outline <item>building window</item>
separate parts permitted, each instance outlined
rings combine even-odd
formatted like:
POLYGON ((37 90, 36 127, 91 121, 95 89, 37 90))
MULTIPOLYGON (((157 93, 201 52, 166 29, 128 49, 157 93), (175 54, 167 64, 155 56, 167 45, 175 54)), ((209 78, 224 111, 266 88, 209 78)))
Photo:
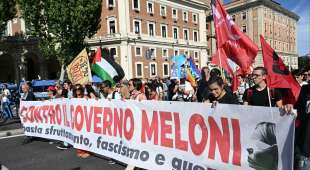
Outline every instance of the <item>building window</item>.
POLYGON ((111 19, 113 20, 109 20, 109 34, 115 34, 116 32, 116 30, 115 19, 111 19))
POLYGON ((168 58, 168 49, 162 49, 162 57, 164 58, 168 58))
POLYGON ((277 49, 277 41, 274 41, 274 48, 277 49))
POLYGON ((136 63, 136 77, 138 78, 139 77, 143 77, 143 63, 136 63))
POLYGON ((234 15, 232 15, 232 19, 235 23, 235 20, 236 16, 234 15))
POLYGON ((188 20, 188 13, 189 12, 185 11, 183 13, 183 19, 186 23, 188 20))
POLYGON ((194 59, 198 59, 199 57, 199 52, 195 51, 194 54, 194 59))
POLYGON ((173 37, 174 39, 178 39, 178 28, 177 27, 173 27, 173 37))
POLYGON ((141 21, 137 20, 135 20, 134 23, 134 28, 135 34, 139 34, 142 32, 140 31, 141 25, 141 21))
POLYGON ((245 20, 247 19, 247 13, 246 12, 242 12, 242 19, 245 20))
POLYGON ((160 9, 160 15, 162 16, 166 16, 166 6, 162 6, 161 4, 160 9))
POLYGON ((155 59, 156 57, 156 52, 155 48, 149 48, 146 52, 146 57, 149 59, 155 59))
POLYGON ((136 10, 140 10, 140 0, 133 0, 133 9, 136 10))
POLYGON ((114 0, 108 0, 108 8, 110 8, 115 7, 115 3, 114 0))
POLYGON ((155 23, 149 23, 148 26, 148 32, 149 36, 155 36, 155 23))
POLYGON ((168 77, 169 75, 169 64, 167 63, 163 63, 163 75, 164 77, 168 77))
POLYGON ((154 4, 151 2, 147 2, 147 12, 151 14, 155 13, 154 12, 154 4))
POLYGON ((198 31, 193 31, 193 38, 194 42, 198 42, 198 31))
POLYGON ((184 54, 185 56, 189 56, 189 52, 186 50, 185 49, 184 54))
POLYGON ((247 31, 246 25, 244 25, 242 26, 242 30, 245 34, 247 31))
POLYGON ((155 63, 150 63, 150 77, 158 76, 157 75, 157 64, 155 63))
POLYGON ((117 53, 116 48, 110 48, 110 53, 113 58, 116 58, 117 57, 117 53))
POLYGON ((135 55, 138 56, 142 56, 141 47, 136 47, 135 50, 135 55))
POLYGON ((178 17, 178 13, 177 9, 172 9, 172 17, 173 19, 177 19, 178 17))
POLYGON ((166 38, 167 36, 167 25, 161 25, 161 34, 163 38, 166 38))
POLYGON ((174 56, 178 56, 179 54, 179 50, 174 50, 174 56))
POLYGON ((193 13, 192 17, 193 15, 193 23, 197 24, 198 22, 198 15, 193 13))
POLYGON ((189 38, 188 34, 189 36, 189 30, 188 29, 184 29, 183 32, 183 36, 184 40, 188 40, 189 38))

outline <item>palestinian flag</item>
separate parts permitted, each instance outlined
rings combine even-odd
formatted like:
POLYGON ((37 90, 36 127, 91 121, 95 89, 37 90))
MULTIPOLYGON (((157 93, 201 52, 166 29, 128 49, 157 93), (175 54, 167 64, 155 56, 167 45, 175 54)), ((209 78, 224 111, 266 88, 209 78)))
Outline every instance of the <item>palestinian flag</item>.
POLYGON ((122 68, 119 64, 115 62, 114 58, 110 55, 110 53, 107 49, 103 49, 103 52, 101 52, 101 48, 98 48, 96 53, 95 54, 91 68, 93 72, 103 80, 107 80, 111 81, 112 84, 114 84, 120 81, 125 75, 125 74, 122 68))

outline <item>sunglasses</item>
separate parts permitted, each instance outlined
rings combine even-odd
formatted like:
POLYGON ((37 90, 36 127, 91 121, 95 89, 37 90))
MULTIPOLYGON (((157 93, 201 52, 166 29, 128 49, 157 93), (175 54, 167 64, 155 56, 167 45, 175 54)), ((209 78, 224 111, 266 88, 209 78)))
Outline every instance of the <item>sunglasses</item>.
POLYGON ((250 75, 254 78, 257 77, 258 77, 263 75, 255 74, 250 75))

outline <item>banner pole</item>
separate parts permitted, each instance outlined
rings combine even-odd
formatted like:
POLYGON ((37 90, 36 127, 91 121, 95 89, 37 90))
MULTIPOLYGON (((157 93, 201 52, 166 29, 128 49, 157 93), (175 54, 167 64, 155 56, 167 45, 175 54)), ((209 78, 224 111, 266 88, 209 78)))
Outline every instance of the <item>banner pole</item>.
POLYGON ((274 117, 272 109, 271 101, 270 90, 267 84, 267 92, 268 96, 269 104, 270 111, 272 120, 274 120, 274 117))

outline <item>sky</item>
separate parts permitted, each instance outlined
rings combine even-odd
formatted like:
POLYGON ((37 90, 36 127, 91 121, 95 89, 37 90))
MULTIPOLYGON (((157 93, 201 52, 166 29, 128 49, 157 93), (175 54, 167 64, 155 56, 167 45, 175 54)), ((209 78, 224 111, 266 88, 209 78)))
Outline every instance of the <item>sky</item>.
MULTIPOLYGON (((310 54, 310 0, 274 0, 279 3, 284 7, 297 14, 300 18, 298 22, 297 23, 297 51, 299 56, 305 55, 306 54, 310 54)), ((231 1, 229 0, 224 0, 224 3, 231 1)))

